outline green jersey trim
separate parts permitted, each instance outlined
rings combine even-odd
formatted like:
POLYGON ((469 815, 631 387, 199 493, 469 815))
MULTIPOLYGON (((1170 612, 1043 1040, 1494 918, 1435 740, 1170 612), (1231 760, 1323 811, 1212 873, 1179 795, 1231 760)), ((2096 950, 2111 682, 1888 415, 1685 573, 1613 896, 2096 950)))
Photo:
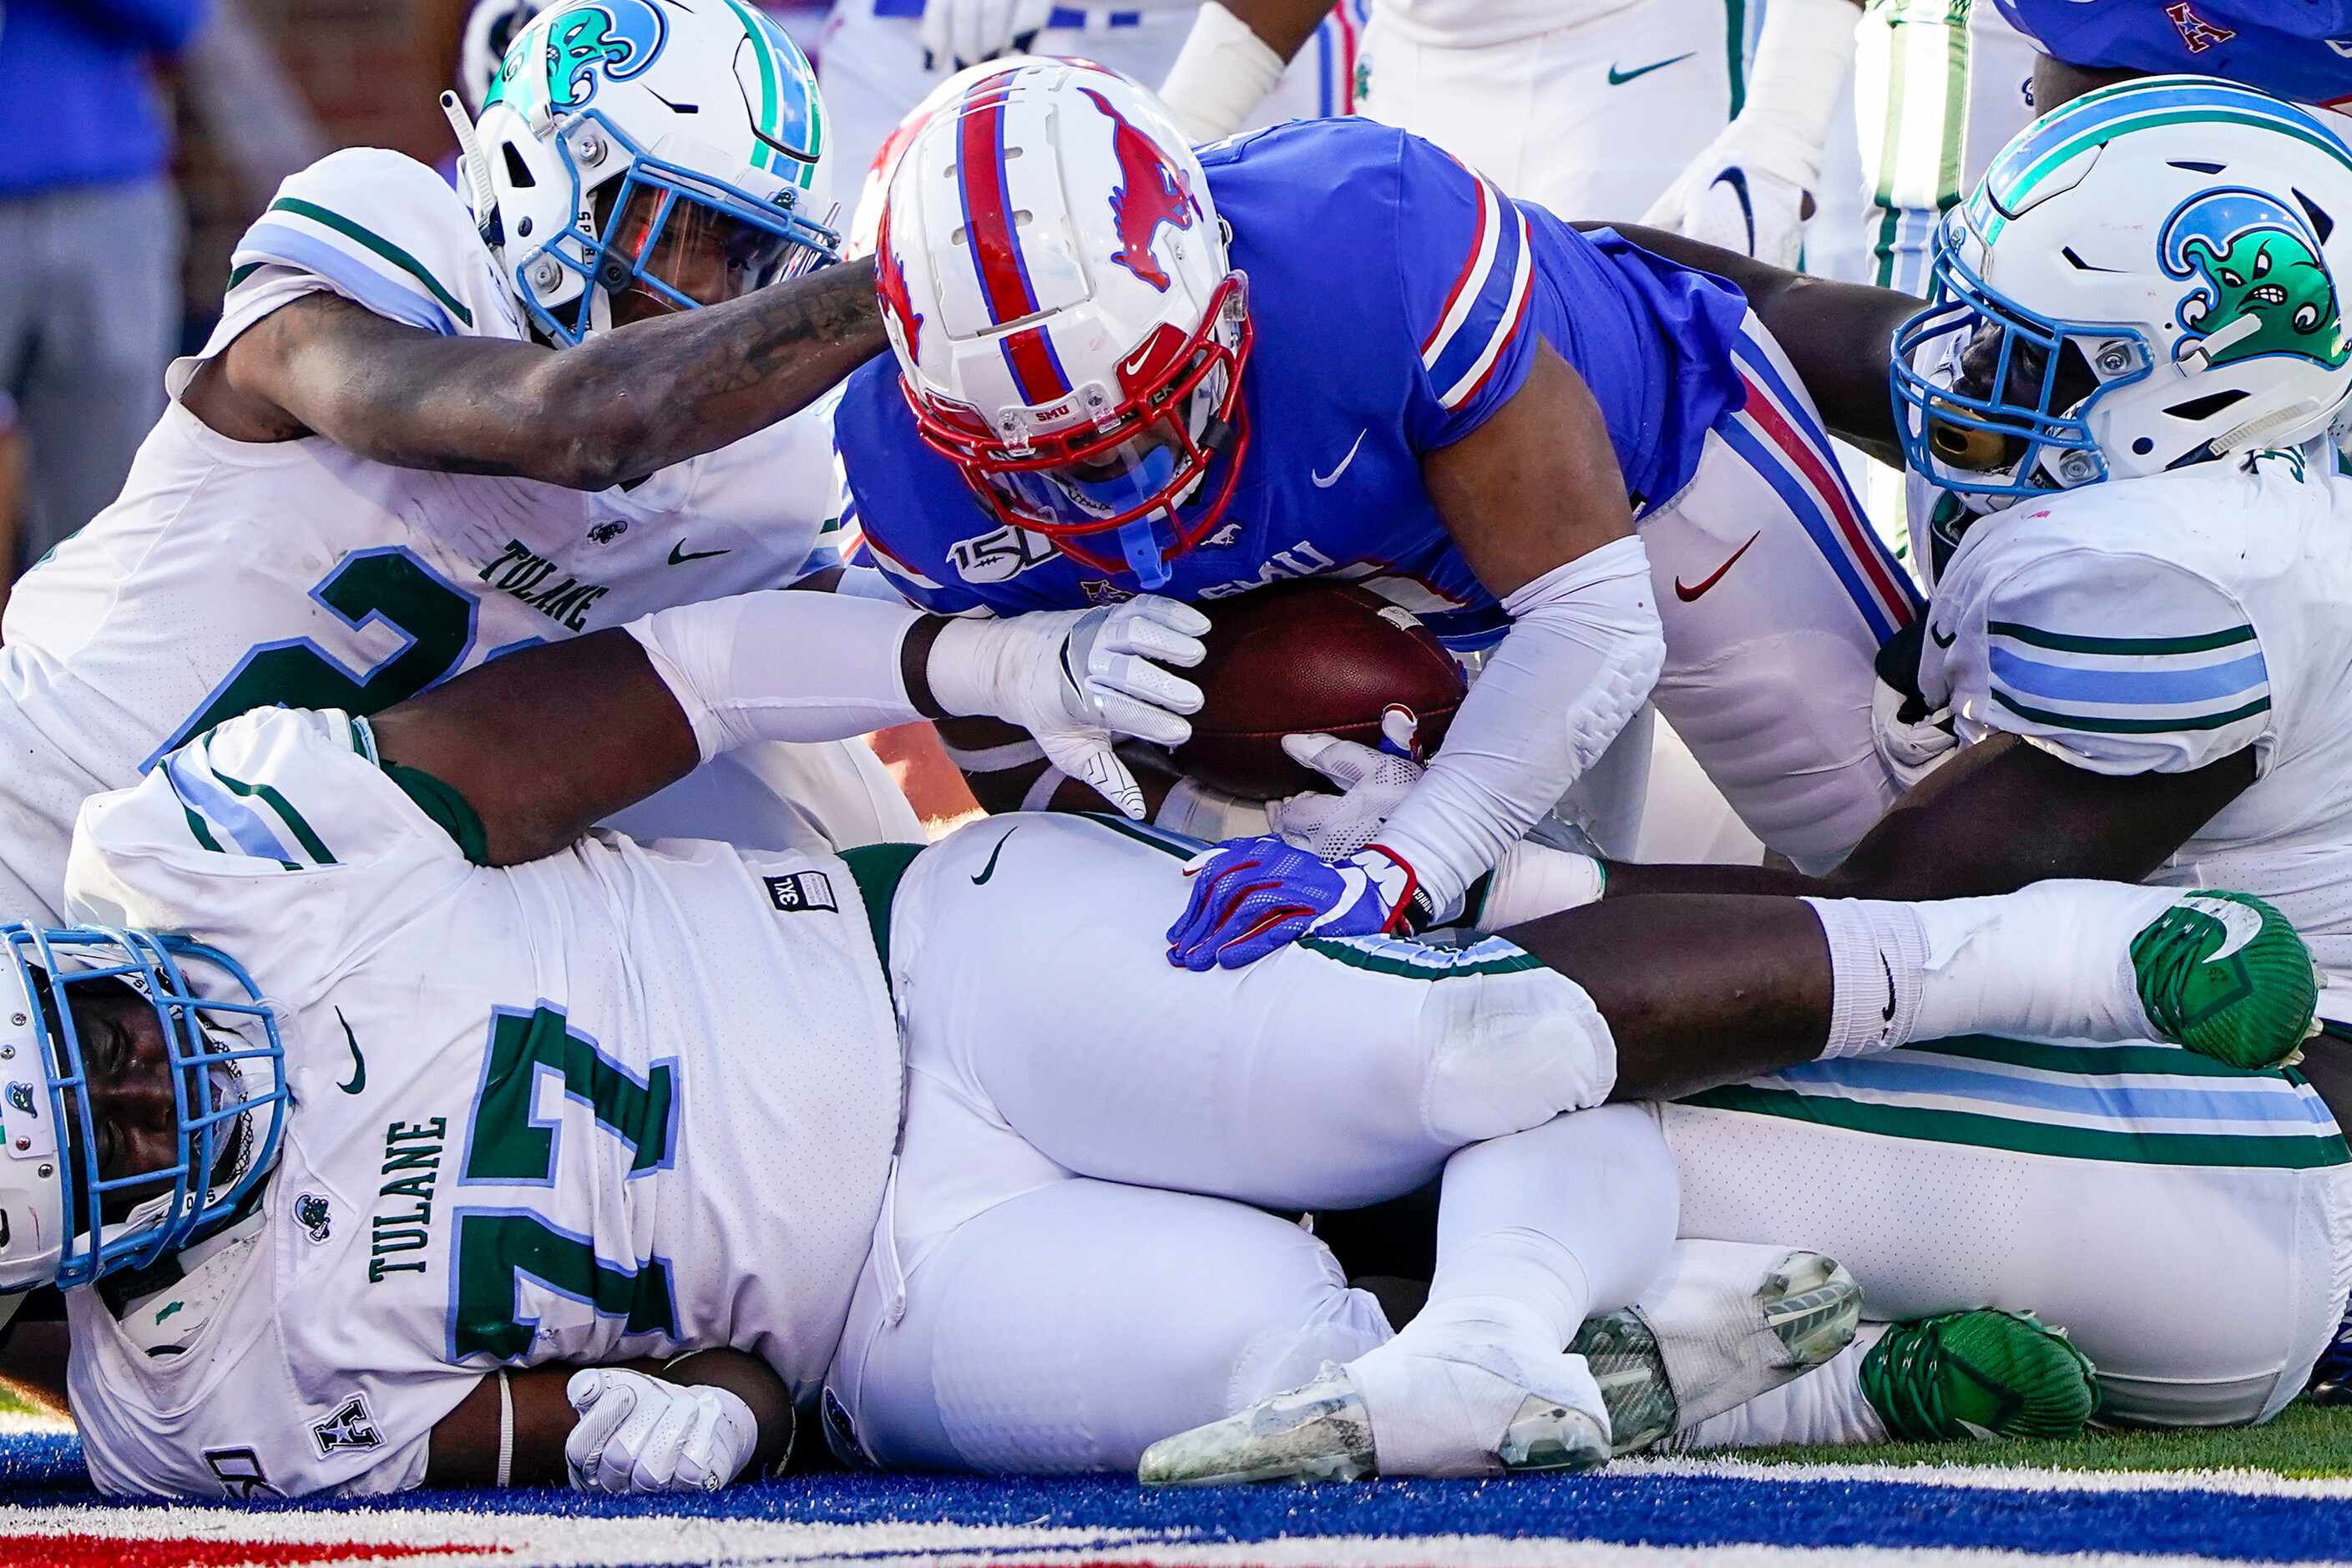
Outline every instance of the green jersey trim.
POLYGON ((490 864, 485 826, 477 811, 457 789, 428 773, 395 763, 380 763, 383 772, 425 816, 446 833, 469 864, 487 867, 490 864))
POLYGON ((856 886, 866 912, 876 950, 887 984, 890 974, 890 916, 898 888, 915 858, 929 847, 921 844, 885 843, 855 847, 839 853, 856 886))
MULTIPOLYGON (((444 286, 412 254, 362 226, 323 206, 295 197, 282 197, 272 203, 269 211, 285 211, 323 225, 351 238, 412 276, 462 323, 470 329, 475 323, 471 310, 444 286)), ((232 288, 240 279, 232 275, 232 288)))
POLYGON ((2130 657, 2147 657, 2206 652, 2256 640, 2256 630, 2250 623, 2213 633, 2185 637, 2140 638, 2079 636, 2053 632, 2014 621, 1989 621, 1986 633, 2057 651, 2130 657))
POLYGON ((1706 1091, 1675 1102, 1696 1108, 1774 1116, 1878 1136, 1990 1148, 2051 1157, 2165 1165, 2234 1168, 2311 1169, 2352 1163, 2352 1152, 2340 1132, 2262 1136, 2107 1131, 2053 1125, 1972 1112, 1890 1105, 1739 1084, 1706 1091))
POLYGON ((1990 690, 1991 699, 2001 707, 2025 720, 2063 731, 2123 734, 2156 734, 2221 729, 2266 711, 2272 707, 2267 694, 2234 710, 2200 715, 2168 715, 2140 719, 2126 719, 2053 711, 2021 704, 1997 688, 1990 690))

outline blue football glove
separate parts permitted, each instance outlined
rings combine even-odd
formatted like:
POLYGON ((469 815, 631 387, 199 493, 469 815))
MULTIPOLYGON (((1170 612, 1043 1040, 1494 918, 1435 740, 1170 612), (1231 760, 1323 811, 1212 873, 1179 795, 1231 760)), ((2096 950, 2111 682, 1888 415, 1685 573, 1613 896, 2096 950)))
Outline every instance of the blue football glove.
POLYGON ((1200 853, 1183 868, 1192 883, 1188 906, 1168 933, 1171 963, 1199 973, 1215 966, 1236 969, 1306 935, 1348 937, 1411 931, 1428 919, 1429 902, 1410 866, 1376 844, 1336 862, 1327 861, 1273 835, 1228 841, 1200 853))

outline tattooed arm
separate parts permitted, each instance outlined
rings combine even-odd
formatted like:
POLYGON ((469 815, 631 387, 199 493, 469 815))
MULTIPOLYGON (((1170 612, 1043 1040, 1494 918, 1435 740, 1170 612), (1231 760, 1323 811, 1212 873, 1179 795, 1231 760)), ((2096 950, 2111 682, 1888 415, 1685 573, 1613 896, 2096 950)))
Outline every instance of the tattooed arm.
POLYGON ((522 342, 438 335, 395 323, 333 293, 311 293, 269 313, 205 365, 182 400, 191 413, 230 439, 271 443, 317 434, 360 456, 403 467, 524 477, 589 491, 614 487, 730 443, 795 413, 887 345, 876 309, 871 261, 833 267, 724 303, 619 326, 562 352, 522 342))

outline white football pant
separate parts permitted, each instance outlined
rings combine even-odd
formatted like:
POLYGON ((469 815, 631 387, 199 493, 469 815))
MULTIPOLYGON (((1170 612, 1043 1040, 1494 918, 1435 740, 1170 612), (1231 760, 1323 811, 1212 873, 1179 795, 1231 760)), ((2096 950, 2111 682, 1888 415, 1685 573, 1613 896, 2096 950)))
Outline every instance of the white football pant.
MULTIPOLYGON (((2139 1425, 2223 1425, 2267 1419, 2296 1395, 2343 1316, 2352 1280, 2352 1171, 2341 1134, 2314 1093, 2284 1074, 2242 1074, 2180 1049, 2159 1046, 2042 1046, 1973 1037, 1797 1069, 1659 1109, 1681 1180, 1683 1237, 1807 1247, 1838 1259, 1864 1287, 1865 1318, 1894 1322, 1983 1306, 2031 1311, 2067 1331, 2098 1367, 2105 1419, 2139 1425)), ((1859 1350, 1699 1429, 1697 1443, 1839 1442, 1864 1436, 1820 1420, 1855 1405, 1801 1385, 1854 1377, 1859 1350)))
POLYGON ((1563 219, 1637 220, 1732 117, 1735 82, 1743 77, 1748 6, 1738 0, 1635 0, 1601 16, 1515 39, 1465 47, 1400 24, 1376 6, 1364 45, 1367 89, 1358 111, 1426 137, 1492 179, 1508 194, 1548 207, 1563 219))
POLYGON ((1380 939, 1292 945, 1243 970, 1190 973, 1167 964, 1162 933, 1184 903, 1183 842, 1100 818, 1025 815, 992 817, 963 828, 915 860, 892 905, 888 964, 907 1050, 908 1110, 894 1182, 827 1384, 830 1436, 882 1466, 1034 1471, 1131 1468, 1146 1445, 1309 1379, 1323 1360, 1348 1361, 1387 1339, 1390 1329, 1372 1298, 1349 1289, 1326 1247, 1281 1215, 1372 1202, 1419 1187, 1464 1145, 1543 1124, 1559 1110, 1597 1101, 1613 1080, 1614 1045, 1581 988, 1502 941, 1451 952, 1380 939))

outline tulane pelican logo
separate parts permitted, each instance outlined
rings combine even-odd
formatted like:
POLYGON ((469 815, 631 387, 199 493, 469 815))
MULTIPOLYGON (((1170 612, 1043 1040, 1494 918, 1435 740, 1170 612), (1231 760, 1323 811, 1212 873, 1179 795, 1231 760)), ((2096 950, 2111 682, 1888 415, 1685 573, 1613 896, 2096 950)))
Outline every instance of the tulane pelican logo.
POLYGON ((658 57, 666 42, 667 23, 658 7, 646 0, 603 0, 597 4, 571 6, 552 13, 510 47, 485 103, 506 101, 520 112, 530 111, 531 66, 544 65, 546 106, 558 113, 579 110, 590 101, 601 80, 624 81, 641 74, 658 57))
POLYGON ((2180 326, 2205 349, 2215 366, 2276 353, 2304 357, 2333 369, 2352 358, 2330 273, 2305 226, 2276 200, 2256 192, 2228 188, 2204 192, 2177 209, 2165 226, 2159 245, 2167 275, 2197 282, 2177 307, 2180 326))

